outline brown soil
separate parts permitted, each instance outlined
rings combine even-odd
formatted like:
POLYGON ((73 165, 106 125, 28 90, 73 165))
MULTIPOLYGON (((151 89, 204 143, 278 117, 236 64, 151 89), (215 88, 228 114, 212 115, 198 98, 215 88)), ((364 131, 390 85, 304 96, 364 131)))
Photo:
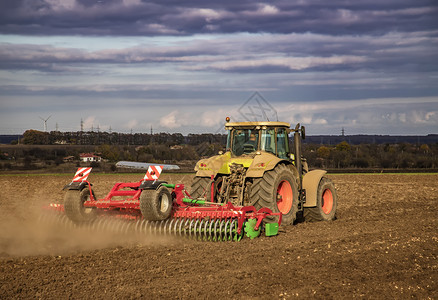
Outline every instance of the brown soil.
MULTIPOLYGON (((302 223, 292 226, 282 226, 278 236, 224 243, 202 242, 164 238, 154 239, 131 235, 101 234, 78 230, 64 230, 54 226, 47 226, 37 222, 38 209, 42 204, 64 198, 61 189, 72 176, 0 176, 0 207, 2 214, 0 221, 0 298, 77 298, 244 298, 320 298, 324 299, 361 297, 386 299, 393 298, 438 298, 438 175, 386 175, 330 175, 336 185, 339 197, 338 220, 332 222, 302 223)), ((91 174, 90 179, 95 185, 96 195, 103 196, 116 181, 137 181, 142 175, 105 175, 91 174)), ((190 184, 191 175, 164 175, 169 182, 190 184)))

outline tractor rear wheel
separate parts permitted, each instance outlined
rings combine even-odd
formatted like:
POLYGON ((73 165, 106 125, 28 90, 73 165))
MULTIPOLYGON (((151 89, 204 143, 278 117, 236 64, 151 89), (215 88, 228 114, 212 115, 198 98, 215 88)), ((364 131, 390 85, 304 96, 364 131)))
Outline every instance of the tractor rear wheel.
POLYGON ((211 179, 207 177, 201 177, 195 176, 197 177, 194 177, 192 182, 190 192, 190 196, 195 199, 197 198, 206 197, 209 202, 211 198, 211 179))
POLYGON ((140 209, 143 216, 146 220, 155 221, 161 221, 169 218, 172 210, 172 206, 173 202, 172 197, 168 189, 164 186, 160 186, 157 190, 143 190, 140 196, 140 209))
POLYGON ((304 207, 304 219, 307 221, 330 221, 336 219, 337 201, 337 196, 334 184, 329 178, 323 177, 320 182, 318 188, 317 192, 317 196, 316 207, 304 207))
POLYGON ((270 209, 274 212, 282 212, 282 223, 290 225, 295 221, 298 209, 298 190, 296 180, 291 170, 285 164, 279 164, 272 170, 265 172, 262 178, 258 178, 254 179, 250 194, 250 198, 251 204, 255 206, 258 209, 265 207, 270 209))
MULTIPOLYGON (((69 219, 76 223, 83 223, 90 222, 94 220, 96 216, 96 212, 94 208, 87 208, 83 206, 84 202, 90 199, 90 191, 88 186, 80 191, 78 190, 68 190, 65 195, 64 200, 64 207, 65 213, 69 219)), ((92 192, 94 197, 95 199, 94 192, 92 192)))

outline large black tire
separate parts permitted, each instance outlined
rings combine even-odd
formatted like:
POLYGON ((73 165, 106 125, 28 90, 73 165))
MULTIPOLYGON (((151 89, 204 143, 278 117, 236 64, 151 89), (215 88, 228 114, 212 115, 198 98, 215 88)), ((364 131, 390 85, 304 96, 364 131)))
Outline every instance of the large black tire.
MULTIPOLYGON (((93 208, 85 208, 83 205, 84 202, 90 199, 90 191, 88 186, 80 191, 78 190, 68 190, 65 195, 64 200, 64 207, 65 213, 69 219, 78 224, 83 223, 90 222, 94 220, 96 216, 96 210, 93 208)), ((94 198, 94 192, 93 195, 94 198)))
POLYGON ((265 207, 270 209, 274 212, 282 212, 282 224, 291 224, 295 221, 298 209, 298 190, 296 180, 290 168, 283 164, 279 164, 272 170, 265 172, 262 178, 258 178, 254 179, 250 194, 250 198, 251 204, 255 206, 258 209, 265 207))
POLYGON ((207 177, 199 177, 197 176, 193 178, 190 191, 190 196, 195 199, 197 198, 206 197, 209 202, 211 198, 211 179, 207 177))
POLYGON ((316 203, 316 207, 304 207, 304 217, 305 221, 330 221, 336 219, 337 201, 337 196, 334 184, 329 178, 323 177, 320 182, 318 186, 316 203))
POLYGON ((143 190, 140 196, 140 209, 143 216, 146 220, 155 221, 161 221, 166 219, 170 217, 172 209, 173 200, 171 194, 167 188, 161 185, 157 190, 143 190))

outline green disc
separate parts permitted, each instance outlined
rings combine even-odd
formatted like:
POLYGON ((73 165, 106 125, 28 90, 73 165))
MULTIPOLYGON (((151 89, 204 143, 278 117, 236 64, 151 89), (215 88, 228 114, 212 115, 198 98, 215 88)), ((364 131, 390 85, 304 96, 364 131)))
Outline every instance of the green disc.
POLYGON ((257 231, 254 228, 257 222, 257 220, 255 219, 249 219, 246 223, 245 221, 244 229, 245 227, 246 236, 250 238, 250 239, 254 239, 254 238, 259 236, 261 231, 260 227, 257 231))

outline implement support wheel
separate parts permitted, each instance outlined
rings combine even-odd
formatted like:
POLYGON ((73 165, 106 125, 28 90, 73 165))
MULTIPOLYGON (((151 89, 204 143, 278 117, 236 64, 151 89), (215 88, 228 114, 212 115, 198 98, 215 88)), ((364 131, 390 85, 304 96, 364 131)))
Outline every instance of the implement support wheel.
POLYGON ((140 196, 140 209, 143 216, 146 220, 155 221, 161 221, 169 218, 172 210, 172 206, 173 202, 172 197, 168 189, 164 186, 160 186, 157 190, 143 190, 140 196))
POLYGON ((323 177, 320 182, 318 187, 317 194, 317 200, 316 207, 304 207, 304 217, 306 221, 330 221, 336 219, 337 201, 337 196, 334 184, 329 178, 323 177))
MULTIPOLYGON (((69 219, 76 223, 83 223, 90 222, 94 220, 96 216, 96 212, 94 208, 85 208, 83 205, 84 202, 90 199, 90 191, 88 186, 80 191, 78 190, 68 190, 65 195, 64 200, 64 207, 65 213, 69 219)), ((94 192, 92 192, 94 199, 94 192)))

